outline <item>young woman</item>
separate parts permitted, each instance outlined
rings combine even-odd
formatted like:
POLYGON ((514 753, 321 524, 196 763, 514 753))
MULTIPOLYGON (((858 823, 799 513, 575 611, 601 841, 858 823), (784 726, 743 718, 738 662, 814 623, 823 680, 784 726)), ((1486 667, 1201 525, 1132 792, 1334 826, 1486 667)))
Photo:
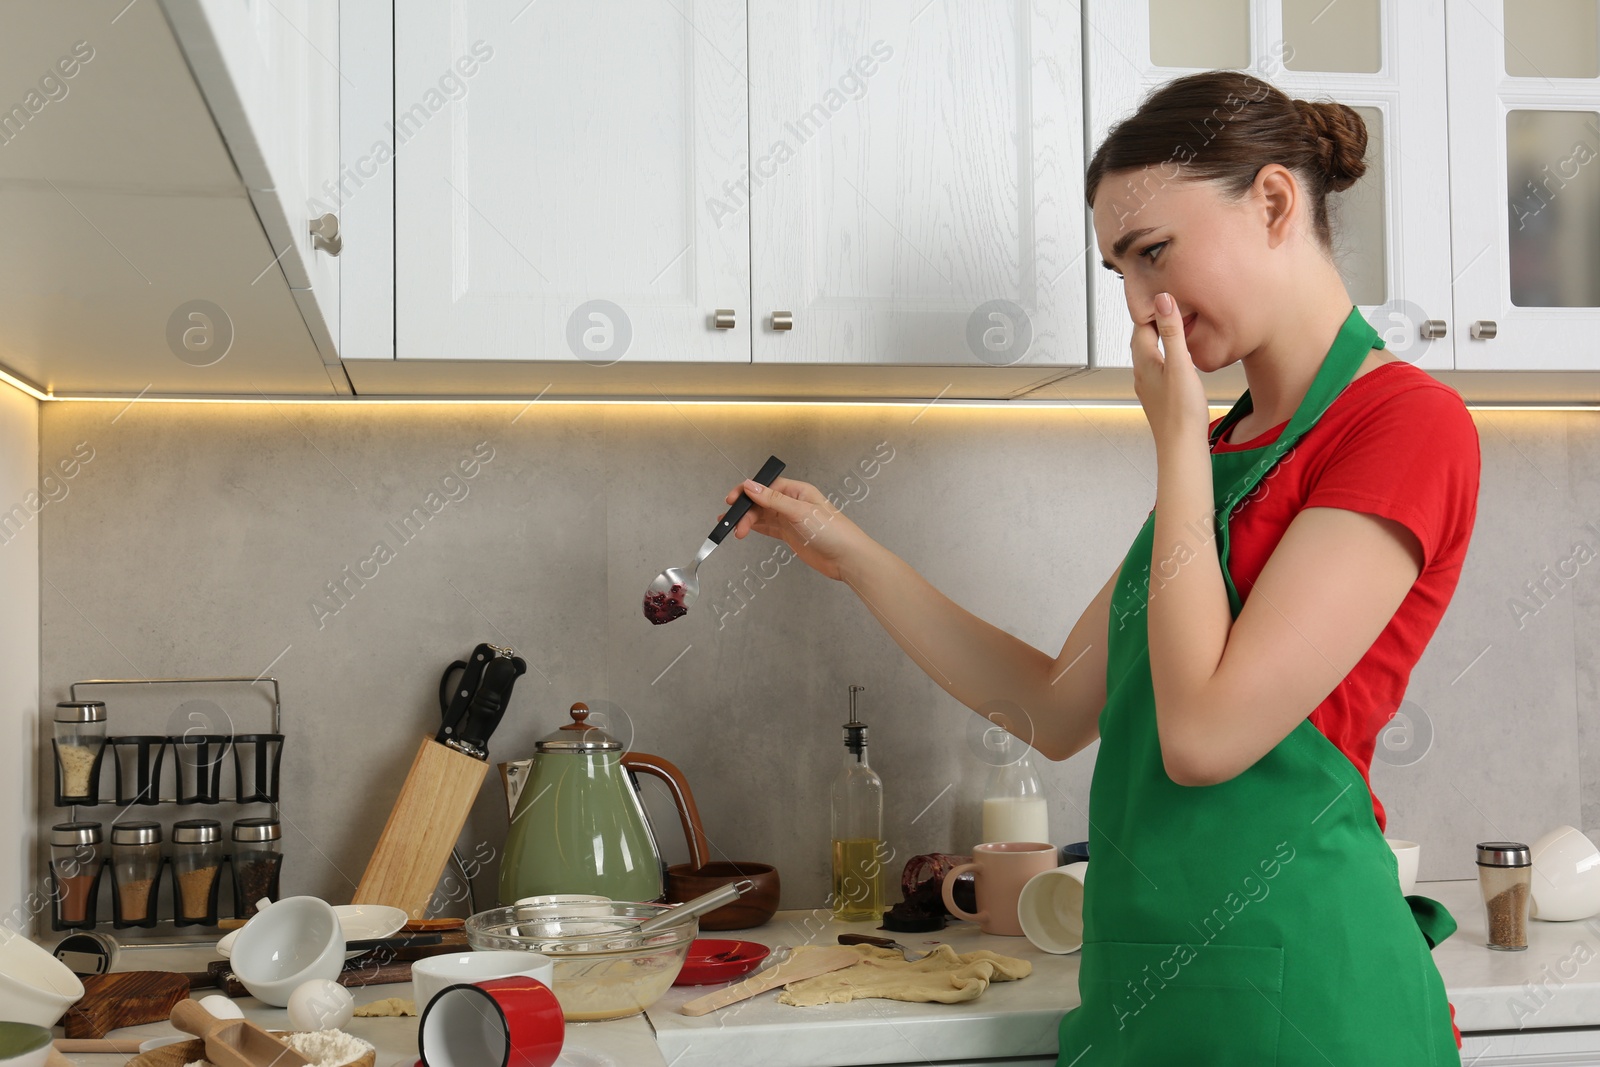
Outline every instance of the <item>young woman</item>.
POLYGON ((1377 734, 1399 706, 1410 674, 1453 595, 1475 516, 1480 459, 1475 428, 1458 394, 1390 354, 1353 305, 1332 258, 1327 198, 1363 175, 1366 133, 1359 115, 1343 105, 1291 100, 1265 81, 1222 70, 1181 78, 1158 89, 1097 148, 1085 184, 1103 263, 1122 279, 1131 320, 1135 389, 1155 440, 1156 505, 1122 562, 1052 658, 966 612, 833 508, 813 485, 791 479, 741 486, 758 504, 736 529, 781 538, 815 570, 849 585, 909 655, 969 708, 1007 699, 1032 716, 1035 748, 1059 761, 1100 739, 1092 783, 1079 1006, 1066 1013, 1060 1028, 1060 1065, 1457 1065, 1459 1037, 1430 948, 1456 928, 1447 911, 1423 896, 1404 897, 1367 774, 1377 734), (1226 416, 1211 423, 1199 372, 1242 363, 1249 388, 1226 416))

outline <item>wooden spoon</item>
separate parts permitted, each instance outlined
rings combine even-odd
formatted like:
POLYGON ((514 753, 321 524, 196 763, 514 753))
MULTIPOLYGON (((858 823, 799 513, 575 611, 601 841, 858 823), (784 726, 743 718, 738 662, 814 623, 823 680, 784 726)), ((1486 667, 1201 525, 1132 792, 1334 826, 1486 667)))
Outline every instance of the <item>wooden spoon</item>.
POLYGON ((218 1067, 310 1067, 310 1061, 258 1026, 245 1020, 227 1020, 215 1018, 195 1000, 184 1000, 174 1008, 171 1018, 173 1026, 204 1040, 206 1058, 218 1067))
POLYGON ((679 1009, 684 1015, 699 1016, 768 991, 779 986, 838 970, 861 962, 863 957, 849 948, 819 948, 760 972, 748 979, 686 1002, 679 1009))

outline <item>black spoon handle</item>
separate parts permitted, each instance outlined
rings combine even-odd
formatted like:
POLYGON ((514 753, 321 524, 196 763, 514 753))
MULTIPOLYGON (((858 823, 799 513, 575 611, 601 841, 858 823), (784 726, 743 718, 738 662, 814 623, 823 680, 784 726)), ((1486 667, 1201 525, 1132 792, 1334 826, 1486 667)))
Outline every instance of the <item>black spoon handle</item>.
MULTIPOLYGON (((713 543, 720 544, 755 503, 742 490, 740 496, 716 525, 708 537, 713 543)), ((766 462, 752 480, 769 487, 786 466, 777 456, 770 456, 766 462)))

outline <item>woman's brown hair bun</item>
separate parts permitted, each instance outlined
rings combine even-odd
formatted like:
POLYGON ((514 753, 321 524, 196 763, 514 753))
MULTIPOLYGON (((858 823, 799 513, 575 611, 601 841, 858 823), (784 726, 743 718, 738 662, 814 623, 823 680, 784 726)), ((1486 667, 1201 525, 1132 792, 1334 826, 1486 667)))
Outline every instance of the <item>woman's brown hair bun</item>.
POLYGON ((1368 137, 1365 123, 1353 109, 1341 103, 1295 100, 1294 104, 1304 118, 1316 141, 1322 168, 1327 174, 1329 192, 1341 191, 1355 184, 1367 171, 1365 159, 1368 137))
POLYGON ((1342 103, 1294 100, 1264 79, 1236 70, 1213 70, 1179 77, 1153 89, 1135 113, 1113 126, 1092 157, 1085 174, 1085 197, 1092 210, 1099 185, 1109 175, 1148 169, 1153 172, 1136 178, 1141 195, 1165 181, 1211 181, 1219 183, 1223 195, 1236 200, 1248 194, 1261 167, 1275 162, 1296 173, 1308 202, 1312 232, 1325 249, 1333 248, 1327 203, 1328 194, 1352 187, 1366 171, 1367 130, 1358 113, 1342 103))

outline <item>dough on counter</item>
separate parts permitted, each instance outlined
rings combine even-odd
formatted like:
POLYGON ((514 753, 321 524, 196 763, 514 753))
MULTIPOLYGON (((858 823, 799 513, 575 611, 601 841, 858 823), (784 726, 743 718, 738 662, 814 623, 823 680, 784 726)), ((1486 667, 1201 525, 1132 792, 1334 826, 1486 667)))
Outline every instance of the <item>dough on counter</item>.
POLYGON ((391 997, 372 1002, 355 1008, 354 1017, 392 1017, 417 1016, 414 1001, 398 997, 391 997))
MULTIPOLYGON (((850 946, 863 957, 861 963, 787 985, 777 998, 780 1003, 797 1006, 810 1006, 871 998, 918 1002, 961 1003, 979 998, 991 982, 1017 980, 1031 975, 1032 965, 1027 961, 983 950, 959 955, 948 944, 940 944, 927 956, 909 963, 899 951, 864 945, 850 946)), ((796 957, 818 949, 808 946, 795 950, 796 957)))

